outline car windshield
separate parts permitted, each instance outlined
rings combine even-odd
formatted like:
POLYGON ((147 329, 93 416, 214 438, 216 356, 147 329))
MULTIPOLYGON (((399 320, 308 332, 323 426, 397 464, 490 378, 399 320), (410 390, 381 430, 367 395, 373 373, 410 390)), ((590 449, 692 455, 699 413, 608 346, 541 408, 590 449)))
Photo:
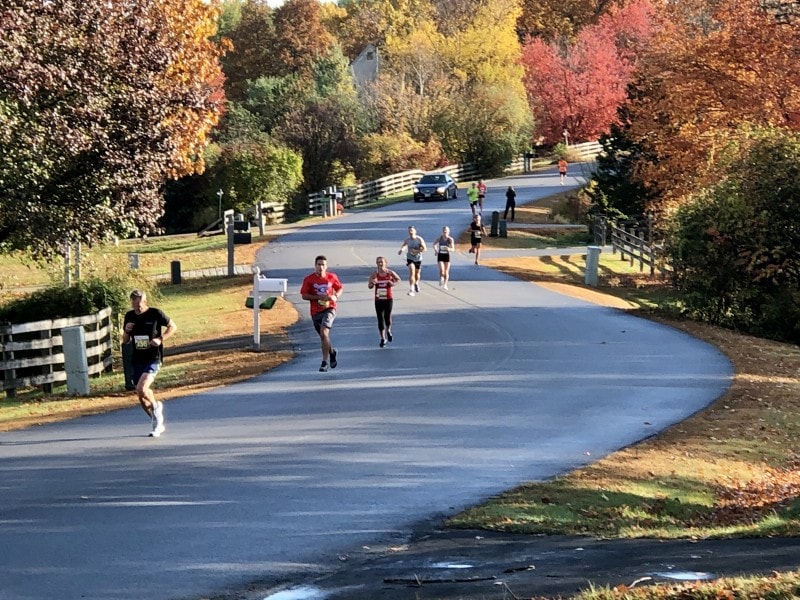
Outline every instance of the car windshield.
POLYGON ((439 174, 437 175, 425 175, 419 180, 419 184, 442 184, 446 182, 444 175, 439 174))

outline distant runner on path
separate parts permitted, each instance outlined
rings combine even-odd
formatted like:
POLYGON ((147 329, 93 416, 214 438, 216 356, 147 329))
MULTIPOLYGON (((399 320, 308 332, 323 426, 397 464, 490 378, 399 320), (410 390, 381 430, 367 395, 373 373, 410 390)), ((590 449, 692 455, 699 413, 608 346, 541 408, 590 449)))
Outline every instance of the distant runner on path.
POLYGON ((566 160, 562 158, 558 162, 558 167, 560 178, 560 184, 565 186, 565 179, 567 175, 567 170, 568 164, 566 160))
POLYGON ((455 251, 455 241, 450 235, 450 227, 444 226, 441 234, 434 243, 433 247, 437 257, 437 261, 439 269, 439 286, 446 290, 448 289, 449 276, 450 270, 450 254, 455 251))
POLYGON ((414 226, 408 226, 409 237, 404 240, 398 253, 401 256, 405 250, 409 275, 409 296, 414 296, 420 291, 419 284, 421 275, 422 261, 422 255, 427 249, 424 239, 416 234, 416 230, 414 226))

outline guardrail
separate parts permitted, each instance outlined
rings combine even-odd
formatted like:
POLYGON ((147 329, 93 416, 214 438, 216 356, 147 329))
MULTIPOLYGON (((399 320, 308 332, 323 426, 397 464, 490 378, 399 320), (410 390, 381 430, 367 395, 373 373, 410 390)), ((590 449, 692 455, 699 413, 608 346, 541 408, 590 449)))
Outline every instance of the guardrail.
POLYGON ((107 307, 93 315, 0 326, 0 387, 8 397, 14 397, 17 388, 30 387, 42 387, 46 393, 52 393, 52 384, 66 382, 67 376, 64 365, 63 343, 61 331, 65 327, 84 326, 88 371, 91 376, 112 370, 112 343, 111 308, 107 307))

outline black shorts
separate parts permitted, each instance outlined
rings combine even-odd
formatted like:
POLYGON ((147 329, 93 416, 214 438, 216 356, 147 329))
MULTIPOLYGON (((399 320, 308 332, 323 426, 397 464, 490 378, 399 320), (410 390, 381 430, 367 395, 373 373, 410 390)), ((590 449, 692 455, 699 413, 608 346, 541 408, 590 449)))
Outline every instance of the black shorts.
POLYGON ((471 245, 474 246, 480 246, 481 244, 481 238, 474 238, 474 236, 471 240, 471 245))
POLYGON ((450 254, 448 253, 441 253, 437 255, 437 261, 440 262, 449 263, 450 261, 450 254))
POLYGON ((416 261, 409 259, 407 259, 407 266, 409 266, 414 265, 415 269, 419 270, 420 269, 422 265, 421 261, 416 261))

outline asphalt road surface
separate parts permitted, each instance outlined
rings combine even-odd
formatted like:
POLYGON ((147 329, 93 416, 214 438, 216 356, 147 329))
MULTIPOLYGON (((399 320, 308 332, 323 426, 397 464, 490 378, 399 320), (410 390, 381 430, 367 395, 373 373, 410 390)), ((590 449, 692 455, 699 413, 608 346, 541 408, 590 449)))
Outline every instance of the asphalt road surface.
MULTIPOLYGON (((458 234, 471 219, 463 189, 458 201, 402 204, 353 213, 290 233, 259 251, 259 264, 269 277, 289 277, 290 293, 304 317, 292 333, 299 353, 295 361, 247 382, 169 402, 165 407, 169 428, 161 439, 146 438, 147 424, 138 408, 0 435, 0 600, 115 599, 182 599, 208 597, 256 583, 267 589, 272 583, 309 581, 335 568, 349 551, 404 541, 415 524, 456 511, 524 481, 551 478, 646 437, 707 406, 729 386, 732 365, 715 348, 667 327, 551 292, 474 264, 469 253, 454 257, 450 290, 440 290, 432 249, 424 257, 422 293, 408 298, 405 284, 396 287, 394 343, 380 350, 371 293, 365 285, 376 256, 383 254, 404 278, 407 268, 397 252, 411 223, 430 245, 444 224, 458 234), (346 287, 332 335, 340 356, 338 369, 319 373, 320 349, 298 289, 303 276, 311 272, 316 254, 325 254, 346 287)), ((519 203, 562 190, 554 171, 492 182, 483 212, 503 209, 507 185, 517 187, 519 203)))

